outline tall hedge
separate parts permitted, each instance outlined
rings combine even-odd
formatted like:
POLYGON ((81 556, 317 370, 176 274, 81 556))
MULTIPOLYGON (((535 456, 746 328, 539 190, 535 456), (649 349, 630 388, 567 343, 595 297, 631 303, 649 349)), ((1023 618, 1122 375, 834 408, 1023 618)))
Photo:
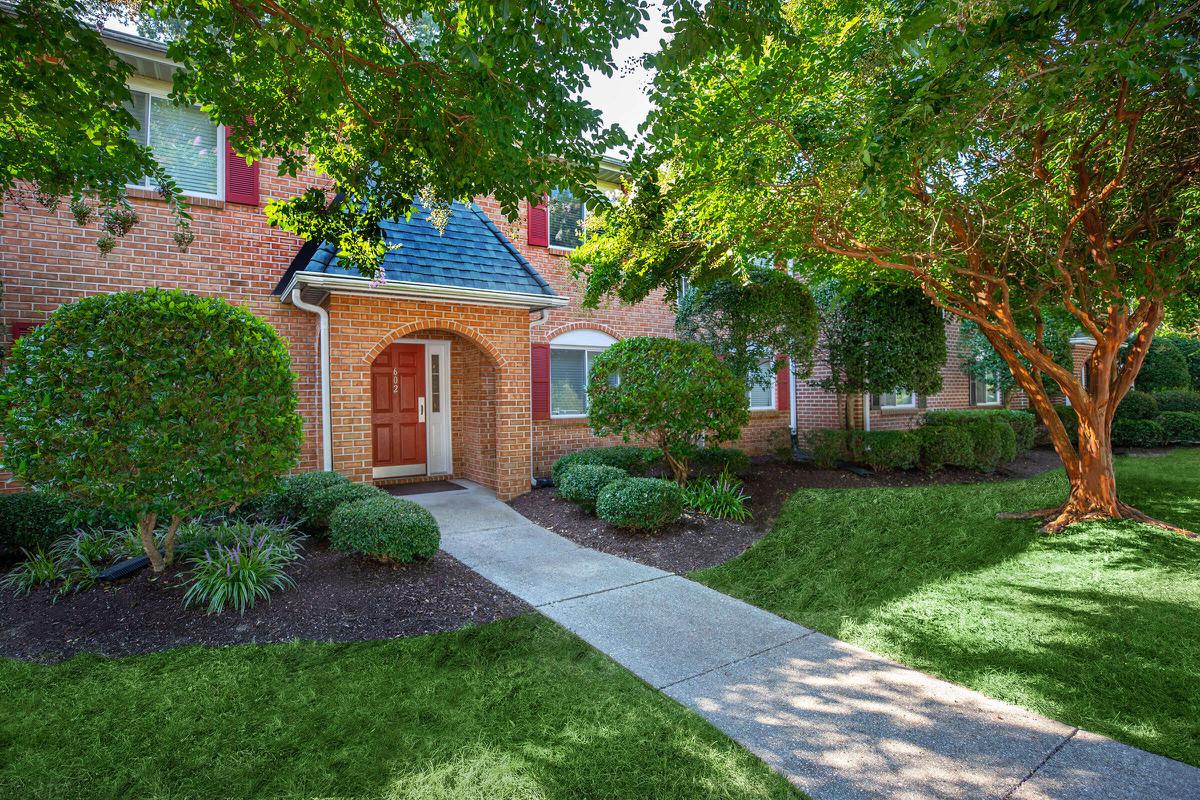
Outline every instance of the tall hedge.
POLYGON ((171 560, 173 532, 182 517, 242 501, 271 486, 276 476, 296 465, 301 441, 301 423, 287 348, 272 327, 252 314, 221 299, 153 288, 147 290, 94 296, 58 308, 46 322, 16 343, 0 387, 3 405, 4 465, 29 485, 57 489, 90 504, 136 514, 147 554, 158 572, 171 560), (158 518, 170 518, 165 557, 159 557, 153 533, 158 518))

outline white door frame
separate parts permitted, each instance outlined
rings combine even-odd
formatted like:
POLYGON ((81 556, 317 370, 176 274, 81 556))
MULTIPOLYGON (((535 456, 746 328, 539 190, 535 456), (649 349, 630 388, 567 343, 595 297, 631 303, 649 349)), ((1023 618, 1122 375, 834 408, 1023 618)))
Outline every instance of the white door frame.
POLYGON ((389 344, 424 344, 425 395, 426 463, 418 465, 373 467, 373 479, 422 475, 447 475, 453 473, 452 426, 450 379, 451 372, 450 341, 441 340, 401 338, 389 344), (435 413, 429 400, 432 376, 432 357, 435 353, 439 356, 440 382, 440 410, 435 413))

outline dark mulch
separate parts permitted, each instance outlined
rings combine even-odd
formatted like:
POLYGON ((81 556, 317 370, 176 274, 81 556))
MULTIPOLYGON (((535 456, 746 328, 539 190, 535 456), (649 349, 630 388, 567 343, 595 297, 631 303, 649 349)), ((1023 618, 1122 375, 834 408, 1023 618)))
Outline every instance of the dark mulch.
POLYGON ((84 651, 117 657, 189 644, 220 645, 300 640, 349 641, 385 639, 452 630, 523 614, 529 607, 440 550, 432 559, 405 565, 390 565, 338 553, 310 541, 305 558, 290 570, 297 586, 274 594, 270 603, 261 603, 240 617, 233 611, 208 616, 199 608, 184 609, 178 570, 155 580, 148 569, 123 580, 57 598, 45 588, 20 598, 9 592, 0 593, 0 656, 53 662, 84 651))
POLYGON ((680 521, 650 533, 639 533, 622 530, 584 512, 574 503, 561 499, 554 488, 539 488, 512 500, 509 505, 528 519, 580 545, 675 573, 683 573, 723 563, 739 554, 763 535, 752 526, 690 514, 680 521))
POLYGON ((1053 450, 1039 449, 1027 453, 992 476, 955 468, 935 473, 915 471, 880 473, 865 477, 840 469, 820 469, 807 465, 770 458, 756 459, 749 474, 744 477, 744 490, 750 497, 749 506, 755 517, 745 525, 694 514, 651 534, 623 531, 581 510, 576 504, 558 498, 555 488, 538 488, 511 501, 509 505, 528 519, 580 545, 680 574, 724 563, 742 553, 767 532, 786 499, 800 488, 857 488, 987 482, 1032 476, 1061 465, 1053 450))

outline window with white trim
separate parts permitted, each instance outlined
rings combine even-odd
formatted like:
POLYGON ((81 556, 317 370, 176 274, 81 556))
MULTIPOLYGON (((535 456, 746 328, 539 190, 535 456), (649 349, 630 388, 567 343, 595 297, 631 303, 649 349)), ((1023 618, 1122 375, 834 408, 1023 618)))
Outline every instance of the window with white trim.
MULTIPOLYGON (((140 144, 149 146, 160 164, 186 194, 219 198, 222 190, 221 172, 223 164, 222 132, 202 110, 192 106, 176 106, 167 98, 141 91, 131 90, 131 100, 124 105, 138 122, 138 127, 130 130, 131 137, 140 144)), ((136 185, 154 189, 156 185, 149 176, 136 185)))
POLYGON ((918 401, 916 393, 909 390, 897 388, 891 392, 880 394, 880 408, 885 409, 913 409, 917 407, 918 401))
POLYGON ((771 373, 769 379, 759 381, 750 385, 747 391, 748 405, 749 410, 774 410, 776 395, 776 375, 771 373))
POLYGON ((992 372, 982 376, 973 377, 974 389, 974 399, 975 405, 980 406, 1001 405, 1003 400, 998 373, 992 372))
POLYGON ((593 359, 617 340, 599 331, 589 330, 574 330, 555 338, 550 344, 550 411, 552 417, 559 418, 586 417, 588 410, 588 383, 593 359))
POLYGON ((575 198, 569 189, 556 189, 551 191, 548 204, 549 244, 552 248, 573 249, 579 246, 583 241, 586 210, 581 200, 575 198))

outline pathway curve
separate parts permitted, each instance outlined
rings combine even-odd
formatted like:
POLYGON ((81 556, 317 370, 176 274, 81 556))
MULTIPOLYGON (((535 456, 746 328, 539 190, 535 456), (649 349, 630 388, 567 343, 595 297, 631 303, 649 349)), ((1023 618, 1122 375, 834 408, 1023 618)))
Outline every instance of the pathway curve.
POLYGON ((894 663, 870 652, 813 631, 674 574, 581 547, 533 523, 499 501, 485 488, 462 481, 468 490, 411 496, 434 514, 442 529, 442 549, 605 653, 650 684, 696 711, 817 800, 954 798, 958 800, 1197 800, 1200 796, 1200 770, 1060 723, 894 663))

